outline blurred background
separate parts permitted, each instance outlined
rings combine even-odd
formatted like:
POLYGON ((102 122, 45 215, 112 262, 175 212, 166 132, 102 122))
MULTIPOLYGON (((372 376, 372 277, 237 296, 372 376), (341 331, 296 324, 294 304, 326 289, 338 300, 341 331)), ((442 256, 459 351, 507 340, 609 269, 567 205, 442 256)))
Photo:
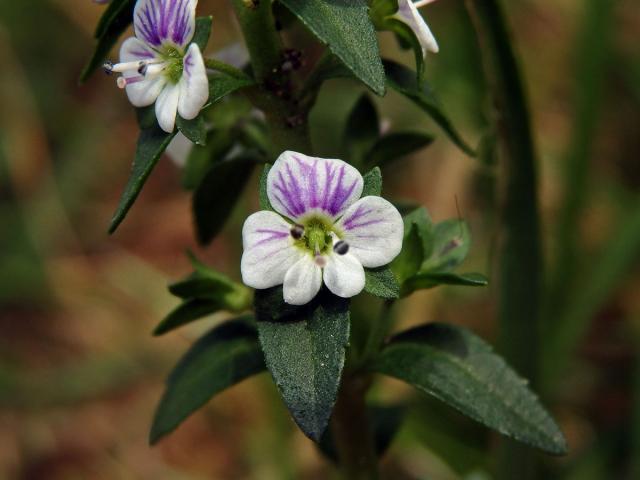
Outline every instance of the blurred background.
MULTIPOLYGON (((0 426, 0 479, 322 479, 334 474, 330 464, 294 426, 267 373, 254 377, 224 392, 152 449, 146 442, 151 419, 169 369, 193 341, 221 317, 208 318, 156 339, 149 332, 177 302, 166 290, 167 283, 190 273, 186 248, 217 269, 239 280, 240 230, 245 215, 257 209, 257 178, 253 179, 223 233, 208 248, 199 248, 194 240, 189 193, 181 189, 180 168, 166 156, 159 163, 126 220, 112 237, 106 230, 129 172, 137 135, 136 115, 113 79, 99 73, 81 87, 77 78, 93 47, 92 32, 104 7, 87 0, 37 0, 13 2, 0 1, 0 426)), ((571 453, 564 458, 541 457, 541 478, 584 479, 640 478, 640 88, 640 10, 637 0, 512 0, 505 3, 531 104, 538 159, 546 286, 543 325, 565 322, 564 336, 541 362, 559 366, 537 389, 567 435, 571 453)), ((460 215, 470 223, 473 245, 464 269, 493 275, 498 199, 493 157, 468 158, 410 103, 392 92, 375 102, 388 129, 408 128, 438 134, 434 144, 404 160, 385 176, 385 195, 425 205, 436 222, 460 215)), ((400 432, 383 460, 384 478, 432 479, 491 478, 497 437, 462 416, 394 381, 382 380, 371 395, 381 401, 411 405, 400 432)), ((451 117, 473 145, 486 137, 489 107, 474 35, 462 1, 441 1, 422 9, 440 44, 441 52, 427 58, 427 77, 451 117)), ((437 320, 465 325, 495 344, 496 335, 496 288, 442 287, 413 295, 401 305, 402 327, 437 320)), ((345 117, 364 89, 347 80, 326 83, 310 120, 317 154, 338 154, 345 117)), ((209 53, 241 40, 227 2, 200 0, 199 11, 215 16, 209 53)), ((400 50, 393 36, 380 35, 382 54, 413 65, 412 53, 400 50)))

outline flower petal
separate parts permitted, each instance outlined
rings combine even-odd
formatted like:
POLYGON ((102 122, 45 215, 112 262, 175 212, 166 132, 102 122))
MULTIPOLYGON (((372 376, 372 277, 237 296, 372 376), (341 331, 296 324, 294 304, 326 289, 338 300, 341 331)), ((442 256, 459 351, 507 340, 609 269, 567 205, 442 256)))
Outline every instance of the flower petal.
POLYGON ((290 233, 291 226, 284 219, 274 212, 266 211, 259 211, 248 217, 244 224, 242 233, 244 250, 241 261, 241 271, 243 282, 253 288, 263 289, 282 284, 288 269, 302 257, 303 253, 299 248, 294 246, 294 240, 290 233))
POLYGON ((160 126, 165 132, 170 133, 174 130, 180 91, 179 86, 166 84, 158 97, 155 106, 156 117, 160 126))
POLYGON ((427 24, 421 15, 416 5, 410 0, 398 0, 398 11, 395 16, 396 18, 405 23, 412 29, 418 40, 422 48, 423 56, 426 56, 426 52, 429 51, 436 53, 440 50, 439 49, 437 42, 427 24))
POLYGON ((180 96, 178 106, 178 111, 181 117, 189 120, 195 118, 206 103, 209 97, 209 84, 203 59, 198 44, 192 43, 189 47, 183 61, 183 74, 179 83, 180 89, 180 96))
POLYGON ((351 253, 341 255, 334 253, 328 257, 327 263, 324 269, 323 274, 324 282, 331 292, 340 297, 347 298, 357 295, 364 289, 365 283, 365 275, 363 266, 356 256, 351 253))
POLYGON ((278 212, 292 219, 296 220, 314 213, 318 213, 328 216, 333 220, 340 216, 362 193, 363 185, 363 178, 356 169, 342 160, 311 157, 292 151, 285 151, 278 158, 269 172, 267 180, 267 194, 274 209, 278 212))
POLYGON ((303 255, 286 273, 284 280, 283 291, 284 301, 289 304, 294 305, 303 305, 311 301, 318 293, 322 285, 322 270, 314 261, 311 255, 303 255))
POLYGON ((388 264, 401 252, 404 228, 402 218, 397 209, 390 202, 380 197, 368 196, 360 199, 347 210, 342 218, 337 222, 336 227, 343 232, 342 240, 349 244, 349 252, 356 256, 365 267, 373 268, 388 264))
MULTIPOLYGON (((132 104, 137 107, 143 107, 151 105, 156 101, 166 82, 165 76, 156 76, 151 78, 142 80, 138 82, 127 84, 126 89, 127 96, 132 104)), ((156 53, 143 42, 134 37, 131 37, 123 42, 120 51, 120 62, 126 63, 135 61, 150 60, 155 59, 156 53)), ((127 78, 140 75, 134 70, 124 71, 123 76, 127 78)))
POLYGON ((195 30, 195 12, 198 0, 138 0, 134 9, 134 27, 136 36, 149 45, 157 48, 166 43, 171 43, 177 46, 184 47, 192 40, 195 30))

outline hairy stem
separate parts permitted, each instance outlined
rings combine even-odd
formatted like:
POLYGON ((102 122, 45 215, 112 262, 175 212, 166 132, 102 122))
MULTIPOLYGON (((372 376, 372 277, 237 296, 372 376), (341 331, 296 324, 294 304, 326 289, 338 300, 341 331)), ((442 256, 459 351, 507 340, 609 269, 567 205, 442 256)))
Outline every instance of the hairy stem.
POLYGON ((377 459, 374 448, 374 442, 366 410, 365 395, 370 383, 369 379, 358 376, 345 376, 338 397, 334 410, 331 423, 332 432, 339 459, 342 476, 345 480, 374 480, 378 478, 377 465, 377 459))
POLYGON ((273 156, 277 156, 285 150, 290 149, 305 153, 312 153, 306 112, 301 110, 293 100, 295 95, 290 77, 291 72, 282 70, 285 59, 285 50, 276 28, 270 1, 242 0, 232 0, 232 4, 241 28, 249 52, 253 74, 258 83, 258 88, 248 89, 246 93, 253 105, 264 112, 270 130, 273 147, 273 156))

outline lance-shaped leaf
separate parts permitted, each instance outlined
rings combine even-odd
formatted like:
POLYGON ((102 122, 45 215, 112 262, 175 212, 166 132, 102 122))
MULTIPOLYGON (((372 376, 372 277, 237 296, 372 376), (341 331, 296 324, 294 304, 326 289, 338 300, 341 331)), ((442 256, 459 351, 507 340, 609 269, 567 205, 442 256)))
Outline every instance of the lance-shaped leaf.
POLYGON ((378 114, 375 106, 367 94, 363 94, 356 103, 348 116, 343 136, 343 142, 349 154, 350 163, 357 166, 368 160, 366 155, 374 144, 378 139, 380 134, 380 130, 378 114))
POLYGON ((326 428, 334 406, 345 360, 345 350, 348 343, 350 327, 348 301, 323 291, 309 304, 299 307, 284 304, 281 286, 269 289, 256 291, 256 311, 260 341, 268 367, 287 407, 301 430, 311 439, 318 442, 326 428))
POLYGON ((240 156, 214 163, 194 193, 192 205, 197 237, 200 244, 205 245, 211 242, 223 228, 228 218, 231 214, 249 179, 257 163, 251 155, 241 155, 240 156))
POLYGON ((401 94, 410 100, 428 114, 448 136, 452 141, 466 153, 471 156, 475 155, 474 151, 464 140, 444 111, 425 82, 419 83, 416 78, 416 74, 405 66, 389 60, 384 60, 384 66, 387 78, 387 85, 401 94))
POLYGON ((368 14, 368 8, 366 0, 345 0, 341 1, 327 0, 280 0, 283 4, 307 26, 322 42, 327 44, 332 52, 363 82, 378 95, 383 95, 385 91, 384 71, 380 57, 376 33, 368 14))
POLYGON ((375 142, 365 157, 365 164, 371 166, 379 166, 384 167, 431 144, 435 138, 432 135, 420 132, 398 132, 386 135, 375 142))
POLYGON ((361 197, 370 196, 381 196, 382 188, 382 176, 380 168, 375 167, 363 176, 363 189, 361 197))
POLYGON ((249 289, 243 285, 235 282, 226 276, 212 269, 198 261, 194 256, 190 255, 195 271, 184 279, 169 285, 169 291, 174 295, 183 299, 182 303, 168 314, 154 330, 153 335, 161 335, 193 321, 222 310, 233 312, 240 312, 250 307, 251 294, 249 289))
POLYGON ((399 297, 400 291, 400 287, 396 278, 389 266, 378 267, 380 268, 368 269, 370 268, 365 269, 365 284, 364 291, 375 296, 386 299, 395 299, 399 297))
POLYGON ((566 454, 567 446, 562 432, 540 402, 536 395, 529 390, 526 380, 519 377, 489 345, 466 329, 450 325, 434 323, 418 327, 401 333, 394 337, 375 360, 372 370, 406 381, 420 390, 436 397, 477 421, 505 435, 553 454, 566 454))
POLYGON ((150 443, 154 444, 161 438, 175 429, 178 425, 215 395, 249 377, 266 369, 255 329, 251 324, 252 317, 248 316, 229 321, 213 329, 194 344, 176 366, 168 378, 165 391, 155 414, 150 434, 150 443))
POLYGON ((133 12, 136 0, 112 0, 105 10, 98 24, 94 35, 97 40, 92 56, 82 72, 80 78, 81 83, 85 82, 95 70, 102 66, 110 51, 117 41, 120 36, 127 28, 131 23, 133 19, 133 12))
POLYGON ((431 255, 425 259, 421 270, 426 271, 450 271, 462 263, 468 255, 471 241, 468 225, 463 221, 459 219, 449 219, 435 225, 433 232, 433 249, 431 255))
POLYGON ((425 259, 430 255, 433 241, 433 228, 431 220, 425 208, 416 208, 403 217, 404 231, 403 247, 401 252, 391 264, 391 268, 400 282, 404 284, 405 280, 417 273, 425 259))
POLYGON ((156 124, 148 128, 142 130, 138 140, 135 157, 129 179, 112 220, 109 229, 109 233, 113 233, 125 217, 141 190, 151 172, 176 133, 166 133, 156 124))
POLYGON ((452 285, 463 286, 480 287, 488 285, 488 280, 484 275, 477 273, 472 273, 458 274, 450 272, 420 272, 408 278, 402 285, 402 294, 404 297, 415 290, 432 288, 441 285, 452 285))

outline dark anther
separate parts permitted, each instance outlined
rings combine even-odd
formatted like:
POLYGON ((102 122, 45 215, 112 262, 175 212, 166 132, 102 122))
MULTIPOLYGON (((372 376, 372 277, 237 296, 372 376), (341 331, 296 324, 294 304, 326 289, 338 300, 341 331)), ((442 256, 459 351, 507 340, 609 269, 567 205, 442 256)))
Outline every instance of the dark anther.
POLYGON ((113 66, 114 66, 113 62, 109 61, 106 61, 103 65, 104 72, 108 75, 111 75, 113 72, 113 66))
POLYGON ((146 73, 148 66, 145 62, 140 62, 138 69, 139 70, 137 70, 140 75, 146 75, 146 73))
POLYGON ((333 248, 336 253, 340 255, 343 255, 347 253, 349 249, 349 244, 343 241, 338 241, 334 246, 333 248))
POLYGON ((304 229, 305 228, 300 225, 295 225, 291 228, 290 232, 293 238, 297 240, 301 239, 303 237, 304 233, 304 229))

